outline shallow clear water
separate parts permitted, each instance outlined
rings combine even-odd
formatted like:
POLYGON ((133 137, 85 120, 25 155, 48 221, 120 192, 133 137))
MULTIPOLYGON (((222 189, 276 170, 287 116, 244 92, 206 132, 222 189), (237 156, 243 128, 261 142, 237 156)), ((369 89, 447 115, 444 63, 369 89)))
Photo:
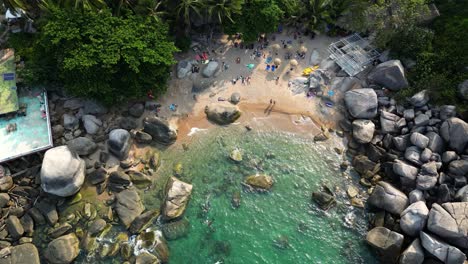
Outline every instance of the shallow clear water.
MULTIPOLYGON (((186 237, 169 242, 171 263, 255 263, 375 263, 376 261, 363 239, 367 221, 362 210, 349 207, 344 191, 347 182, 339 170, 340 158, 336 153, 322 145, 313 143, 311 139, 300 138, 296 135, 276 132, 247 132, 242 127, 229 127, 196 133, 186 152, 179 147, 164 151, 162 167, 158 173, 160 177, 168 177, 172 175, 173 165, 180 161, 183 166, 183 172, 179 179, 193 184, 193 194, 184 216, 190 221, 191 229, 186 237), (254 193, 243 191, 241 184, 245 177, 257 173, 271 175, 276 182, 269 193, 254 193), (311 200, 311 193, 320 189, 323 183, 335 190, 339 204, 327 212, 320 211, 311 200), (236 148, 241 148, 244 160, 240 163, 234 163, 228 158, 230 151, 236 148), (241 206, 235 210, 231 204, 231 196, 234 191, 241 191, 241 206), (274 242, 280 237, 287 238, 289 243, 286 249, 278 248, 274 242), (353 218, 352 224, 345 224, 344 217, 353 218), (203 211, 203 207, 210 209, 206 212, 203 211)), ((147 208, 160 206, 157 192, 147 192, 144 197, 147 208)))

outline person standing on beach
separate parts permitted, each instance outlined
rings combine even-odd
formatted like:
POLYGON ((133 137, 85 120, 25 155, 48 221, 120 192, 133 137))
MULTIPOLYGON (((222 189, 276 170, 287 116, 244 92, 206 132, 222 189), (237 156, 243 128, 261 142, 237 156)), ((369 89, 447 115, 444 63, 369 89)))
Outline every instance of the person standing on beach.
POLYGON ((279 83, 279 77, 280 76, 276 77, 276 85, 280 84, 279 83))
POLYGON ((274 102, 272 101, 274 100, 270 99, 270 105, 274 102))

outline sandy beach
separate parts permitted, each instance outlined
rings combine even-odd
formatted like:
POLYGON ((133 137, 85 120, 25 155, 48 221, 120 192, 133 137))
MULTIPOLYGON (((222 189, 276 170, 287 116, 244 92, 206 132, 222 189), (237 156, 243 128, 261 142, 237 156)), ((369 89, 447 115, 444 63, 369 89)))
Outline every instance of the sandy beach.
MULTIPOLYGON (((310 66, 309 62, 311 53, 314 49, 318 51, 322 60, 328 57, 327 46, 337 39, 324 36, 317 36, 313 39, 307 36, 302 37, 302 44, 290 35, 284 34, 275 34, 275 41, 271 41, 271 35, 269 48, 276 43, 281 45, 282 41, 292 40, 292 54, 302 46, 308 48, 304 59, 296 59, 299 63, 291 73, 286 74, 290 67, 289 60, 283 59, 287 49, 280 48, 277 56, 272 48, 263 49, 267 57, 279 58, 283 61, 275 72, 265 71, 266 63, 262 57, 253 59, 250 56, 254 50, 235 48, 233 42, 225 36, 217 40, 218 44, 206 49, 225 50, 222 54, 216 54, 210 53, 210 59, 215 59, 221 64, 223 62, 229 65, 229 69, 223 71, 211 78, 205 78, 199 73, 192 74, 184 79, 179 79, 175 77, 176 66, 168 85, 168 91, 157 100, 162 105, 160 116, 167 118, 170 123, 178 127, 179 135, 179 140, 185 138, 193 128, 206 129, 214 125, 207 120, 204 113, 205 106, 223 99, 228 100, 233 92, 241 93, 241 100, 238 105, 243 114, 236 124, 248 125, 253 128, 268 127, 279 130, 314 135, 319 133, 321 126, 334 128, 341 115, 336 109, 325 107, 319 97, 307 98, 305 93, 295 94, 288 85, 289 81, 302 76, 303 69, 310 66), (199 93, 192 93, 193 84, 205 82, 209 87, 199 93), (231 80, 238 76, 251 77, 250 84, 242 84, 240 80, 234 85, 231 80), (266 111, 271 100, 277 101, 271 111, 266 111), (168 108, 170 104, 178 104, 177 111, 172 111, 168 108), (251 63, 255 64, 255 68, 251 70, 245 66, 251 63), (235 63, 238 57, 242 60, 240 64, 235 63), (279 76, 279 82, 274 81, 279 76)), ((177 59, 193 59, 197 55, 191 49, 188 53, 178 54, 177 59)), ((221 102, 229 105, 229 101, 221 102)))

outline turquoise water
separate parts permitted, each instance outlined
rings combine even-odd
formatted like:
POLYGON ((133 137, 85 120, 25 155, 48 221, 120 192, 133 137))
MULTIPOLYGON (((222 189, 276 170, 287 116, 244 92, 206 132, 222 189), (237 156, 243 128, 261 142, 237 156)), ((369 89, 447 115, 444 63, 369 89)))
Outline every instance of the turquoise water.
MULTIPOLYGON (((353 208, 345 203, 347 199, 344 192, 346 181, 338 169, 340 161, 338 155, 322 145, 314 144, 310 138, 300 138, 296 135, 276 132, 247 132, 241 127, 215 128, 208 133, 200 132, 195 135, 186 152, 179 147, 164 151, 162 167, 158 173, 159 177, 169 177, 172 173, 173 165, 179 162, 183 165, 183 172, 179 179, 193 184, 193 194, 184 217, 190 221, 191 229, 187 236, 170 242, 170 263, 271 263, 377 263, 363 239, 367 222, 363 210, 353 208), (269 193, 254 193, 243 191, 241 184, 245 177, 257 173, 271 175, 276 182, 269 193), (337 191, 338 206, 326 212, 319 210, 311 200, 311 193, 320 189, 323 183, 337 191), (239 165, 228 158, 230 151, 239 147, 242 151, 244 160, 239 165), (235 210, 231 204, 232 192, 241 191, 241 206, 235 210), (289 242, 280 247, 274 243, 280 238, 289 242), (352 220, 345 224, 345 216, 352 220)), ((159 206, 160 192, 147 192, 144 197, 147 208, 159 206)))

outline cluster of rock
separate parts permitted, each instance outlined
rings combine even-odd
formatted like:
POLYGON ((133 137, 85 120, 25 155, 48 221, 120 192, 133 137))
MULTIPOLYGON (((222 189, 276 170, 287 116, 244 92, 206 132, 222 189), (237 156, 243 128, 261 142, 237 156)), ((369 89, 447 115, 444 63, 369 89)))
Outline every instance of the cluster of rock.
POLYGON ((382 255, 385 262, 396 263, 422 263, 428 259, 437 259, 444 263, 465 263, 468 247, 468 124, 457 116, 456 107, 451 105, 435 106, 429 105, 430 97, 427 91, 421 91, 402 103, 398 103, 390 96, 389 91, 395 91, 407 87, 404 69, 399 61, 387 61, 376 66, 361 83, 361 87, 347 91, 344 96, 344 101, 347 108, 346 118, 340 122, 341 129, 349 133, 348 153, 352 155, 354 168, 361 176, 360 183, 369 188, 368 206, 377 210, 373 223, 375 227, 367 233, 367 241, 382 255))
POLYGON ((0 263, 71 263, 83 252, 90 259, 103 259, 120 255, 124 260, 134 263, 153 263, 168 262, 169 254, 166 239, 175 239, 187 233, 189 225, 183 214, 191 193, 191 186, 174 178, 167 184, 167 195, 163 206, 158 210, 145 210, 140 195, 140 190, 150 188, 153 183, 153 176, 160 164, 159 153, 152 148, 146 148, 145 152, 135 155, 135 143, 142 147, 148 143, 171 144, 177 139, 177 131, 163 119, 146 110, 154 110, 154 102, 138 103, 130 104, 128 108, 122 111, 117 109, 110 110, 93 101, 78 99, 64 99, 52 94, 49 102, 55 147, 42 154, 29 156, 22 160, 11 161, 0 167, 0 202, 4 224, 0 229, 0 263), (123 226, 127 231, 121 232, 112 238, 113 243, 101 242, 108 240, 110 231, 116 225, 123 226), (86 198, 85 194, 90 192, 89 187, 82 191, 86 183, 90 186, 95 186, 96 194, 106 197, 104 201, 97 200, 97 196, 86 198), (147 230, 148 226, 154 228, 153 222, 159 218, 163 219, 161 230, 147 230), (129 239, 129 235, 136 235, 137 243, 131 243, 129 239), (34 233, 36 228, 40 228, 41 232, 34 233), (31 243, 34 234, 35 243, 31 243))

